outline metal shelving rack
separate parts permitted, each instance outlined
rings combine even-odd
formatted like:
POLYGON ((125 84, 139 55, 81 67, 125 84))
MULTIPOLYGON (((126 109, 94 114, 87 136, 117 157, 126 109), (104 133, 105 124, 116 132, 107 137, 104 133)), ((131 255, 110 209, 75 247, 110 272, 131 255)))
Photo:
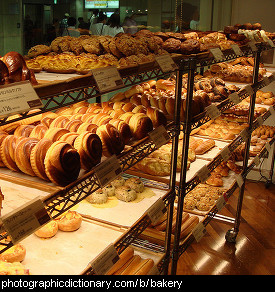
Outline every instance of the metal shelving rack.
MULTIPOLYGON (((181 97, 182 77, 184 73, 188 73, 187 117, 184 125, 184 143, 181 179, 179 190, 179 206, 182 206, 184 197, 183 191, 187 192, 192 189, 200 182, 198 178, 193 179, 192 182, 186 182, 186 168, 189 139, 189 134, 191 130, 205 123, 210 119, 205 112, 191 119, 190 109, 192 101, 192 96, 195 70, 200 66, 206 66, 239 57, 231 50, 224 52, 226 60, 218 61, 213 57, 208 56, 200 59, 191 58, 187 59, 175 58, 176 62, 180 59, 179 67, 176 71, 175 116, 174 121, 167 126, 167 130, 173 142, 172 147, 172 155, 169 191, 163 199, 164 203, 167 208, 168 220, 166 232, 166 240, 164 249, 165 253, 164 260, 160 263, 159 268, 160 272, 167 274, 168 264, 172 254, 172 261, 175 265, 180 250, 170 252, 172 220, 174 202, 177 190, 175 177, 179 135, 182 122, 180 119, 181 97)), ((47 211, 54 219, 84 199, 92 192, 100 188, 100 184, 95 174, 94 169, 79 179, 75 182, 43 199, 47 211)), ((88 75, 78 81, 68 82, 63 90, 59 91, 53 87, 53 91, 49 90, 48 94, 41 94, 38 87, 37 92, 45 106, 41 110, 43 113, 49 111, 88 99, 97 98, 101 95, 96 86, 92 76, 88 75)), ((148 136, 133 146, 131 150, 118 156, 119 163, 123 172, 157 149, 155 145, 148 136)), ((124 71, 120 71, 121 76, 126 87, 144 82, 153 78, 162 78, 172 72, 162 72, 158 65, 155 64, 150 67, 146 67, 135 70, 133 69, 131 73, 124 71)), ((145 213, 135 225, 130 228, 129 232, 114 244, 119 254, 139 236, 151 223, 150 218, 145 213)), ((7 124, 39 113, 34 113, 30 115, 22 112, 22 116, 12 120, 8 120, 4 118, 0 120, 0 125, 7 124)), ((228 99, 221 102, 217 107, 221 112, 233 105, 231 100, 228 99)), ((10 243, 0 243, 2 247, 1 253, 9 248, 14 244, 10 243)), ((253 53, 248 45, 243 51, 245 57, 253 53)), ((255 80, 253 89, 261 89, 262 83, 255 80)), ((241 142, 240 138, 232 142, 232 149, 238 146, 241 142)), ((181 222, 181 208, 178 208, 177 218, 178 224, 181 222)), ((218 157, 213 164, 213 169, 221 162, 218 157)), ((6 238, 8 234, 3 232, 0 236, 0 240, 6 238)), ((88 267, 86 274, 93 274, 92 267, 88 267)), ((248 95, 244 92, 239 94, 241 100, 248 95)), ((269 48, 260 44, 261 50, 269 48)), ((176 238, 175 242, 174 247, 180 241, 176 238)))
MULTIPOLYGON (((194 189, 201 181, 199 175, 196 176, 188 182, 186 180, 186 168, 188 156, 189 140, 190 134, 192 130, 211 120, 211 116, 204 112, 192 119, 191 113, 194 81, 195 71, 199 68, 212 65, 213 63, 217 63, 214 58, 199 59, 191 58, 191 59, 183 61, 177 74, 177 78, 182 78, 183 67, 184 68, 188 67, 188 83, 187 90, 186 113, 186 119, 183 124, 183 130, 184 134, 182 156, 182 168, 178 192, 177 217, 174 241, 173 247, 171 253, 172 264, 171 269, 171 274, 176 274, 177 262, 180 255, 186 249, 188 240, 183 244, 180 243, 180 236, 184 199, 187 193, 194 189)), ((258 127, 257 121, 254 122, 254 113, 256 93, 257 90, 265 86, 264 81, 258 82, 258 77, 261 51, 270 49, 269 45, 262 43, 256 45, 258 51, 254 51, 248 46, 243 47, 243 55, 247 56, 253 54, 254 58, 253 83, 252 85, 253 93, 250 100, 249 121, 247 130, 248 138, 244 141, 241 136, 237 137, 228 147, 229 151, 233 151, 243 142, 245 142, 245 154, 243 164, 243 169, 241 174, 243 181, 243 183, 240 190, 236 217, 234 221, 234 228, 228 231, 226 237, 226 241, 235 242, 239 227, 245 181, 248 169, 248 163, 251 134, 254 129, 258 127)), ((209 174, 224 160, 220 154, 216 158, 211 161, 207 166, 209 174)), ((217 105, 218 110, 222 112, 235 104, 229 98, 217 105)), ((226 51, 224 54, 225 58, 218 62, 223 62, 231 60, 237 57, 232 51, 226 51)), ((249 95, 244 89, 238 93, 240 101, 249 95)), ((264 120, 270 116, 269 110, 262 118, 264 120)), ((274 76, 271 76, 271 81, 274 81, 274 76)))

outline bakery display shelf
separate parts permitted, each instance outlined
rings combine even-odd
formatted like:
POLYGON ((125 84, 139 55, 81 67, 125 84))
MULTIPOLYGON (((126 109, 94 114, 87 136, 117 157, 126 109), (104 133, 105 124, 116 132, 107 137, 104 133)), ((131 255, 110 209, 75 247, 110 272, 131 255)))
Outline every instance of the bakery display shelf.
MULTIPOLYGON (((201 221, 204 227, 205 227, 214 219, 220 220, 222 222, 227 223, 231 225, 233 224, 234 226, 235 219, 233 218, 228 217, 219 215, 218 213, 221 209, 227 203, 230 198, 230 197, 238 187, 239 186, 236 180, 235 180, 230 187, 226 190, 224 194, 223 193, 224 203, 222 204, 216 203, 208 212, 205 216, 203 220, 201 221)), ((180 243, 180 247, 179 254, 180 256, 187 248, 190 245, 196 240, 193 233, 191 232, 187 238, 183 241, 180 243)), ((254 168, 257 163, 254 158, 248 166, 246 170, 242 175, 244 179, 250 171, 254 168)), ((266 147, 263 147, 262 151, 256 156, 260 159, 264 158, 266 155, 268 151, 266 147)), ((273 139, 266 143, 270 146, 275 142, 275 138, 271 138, 273 139)))
MULTIPOLYGON (((87 74, 83 76, 77 76, 69 78, 66 80, 54 81, 40 85, 34 86, 35 91, 40 98, 44 106, 39 111, 25 112, 14 116, 10 119, 6 117, 0 119, 0 126, 22 120, 23 119, 37 115, 43 112, 51 111, 77 103, 77 102, 86 101, 90 99, 100 98, 103 94, 98 89, 92 74, 87 74)), ((126 87, 150 80, 154 78, 161 78, 170 73, 168 72, 162 72, 159 66, 155 65, 150 68, 145 68, 141 67, 139 70, 120 69, 119 72, 123 81, 124 85, 123 87, 126 87)), ((110 92, 115 90, 105 91, 104 94, 110 92)))
MULTIPOLYGON (((192 121, 191 130, 193 130, 201 126, 207 122, 211 120, 211 116, 207 114, 207 110, 205 110, 205 111, 194 117, 192 121)), ((235 103, 230 96, 228 98, 221 102, 216 105, 216 106, 221 113, 233 106, 235 105, 235 103)), ((255 92, 260 89, 265 87, 266 86, 266 82, 272 83, 275 79, 274 75, 271 75, 267 77, 268 81, 264 80, 258 82, 254 84, 250 84, 252 89, 254 93, 255 92)), ((246 98, 250 95, 245 88, 243 88, 237 93, 240 101, 244 100, 246 98)))

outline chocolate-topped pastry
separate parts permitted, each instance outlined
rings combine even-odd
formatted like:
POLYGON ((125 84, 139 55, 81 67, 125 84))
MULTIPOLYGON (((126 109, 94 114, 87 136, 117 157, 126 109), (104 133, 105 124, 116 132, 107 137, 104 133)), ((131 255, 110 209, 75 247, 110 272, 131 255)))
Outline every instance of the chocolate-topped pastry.
POLYGON ((166 51, 170 53, 174 52, 178 52, 180 49, 181 45, 181 41, 177 39, 173 38, 171 38, 167 39, 162 45, 162 48, 166 50, 166 51))
POLYGON ((181 53, 186 55, 191 54, 196 54, 200 52, 200 42, 197 40, 193 39, 189 39, 181 43, 180 48, 181 53))
POLYGON ((234 33, 238 33, 238 28, 234 26, 225 26, 224 29, 224 33, 229 34, 234 33))

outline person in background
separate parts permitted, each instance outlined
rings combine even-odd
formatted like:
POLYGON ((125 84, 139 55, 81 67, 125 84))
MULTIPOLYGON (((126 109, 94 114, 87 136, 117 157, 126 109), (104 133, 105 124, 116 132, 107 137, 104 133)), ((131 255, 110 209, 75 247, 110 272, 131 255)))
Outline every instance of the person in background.
POLYGON ((48 26, 47 33, 46 40, 49 44, 50 43, 58 36, 59 26, 59 22, 57 18, 54 18, 52 24, 48 26))
POLYGON ((90 18, 90 22, 89 20, 90 23, 90 27, 92 24, 96 24, 97 23, 98 13, 99 15, 99 10, 98 9, 94 9, 92 14, 90 18))
MULTIPOLYGON (((195 6, 189 3, 184 2, 180 4, 179 4, 176 11, 176 27, 175 31, 178 32, 179 32, 192 29, 191 28, 190 26, 192 20, 197 21, 199 18, 198 12, 198 8, 195 6)), ((197 24, 198 23, 194 22, 192 24, 193 27, 197 26, 197 24)))
POLYGON ((76 27, 76 19, 73 17, 69 17, 68 20, 68 26, 64 31, 62 35, 63 36, 79 37, 80 36, 80 32, 79 31, 76 27))
POLYGON ((120 33, 124 33, 124 31, 121 25, 120 24, 120 18, 119 14, 115 13, 113 13, 110 17, 107 23, 108 24, 103 27, 102 35, 106 35, 113 36, 113 37, 118 34, 120 33))
POLYGON ((86 23, 83 18, 84 17, 80 17, 78 18, 79 26, 78 24, 78 29, 81 35, 88 35, 89 33, 89 23, 86 23))
POLYGON ((65 13, 64 16, 65 17, 61 20, 59 30, 59 35, 62 36, 65 29, 67 29, 68 25, 68 23, 69 13, 65 13))
POLYGON ((102 35, 103 29, 107 21, 107 15, 105 14, 101 11, 100 13, 99 11, 99 15, 97 21, 97 23, 96 24, 92 24, 90 27, 90 34, 93 35, 102 35))
POLYGON ((132 14, 129 18, 129 16, 126 16, 122 25, 123 28, 125 33, 134 34, 138 31, 137 23, 136 23, 135 19, 137 15, 136 14, 132 14))

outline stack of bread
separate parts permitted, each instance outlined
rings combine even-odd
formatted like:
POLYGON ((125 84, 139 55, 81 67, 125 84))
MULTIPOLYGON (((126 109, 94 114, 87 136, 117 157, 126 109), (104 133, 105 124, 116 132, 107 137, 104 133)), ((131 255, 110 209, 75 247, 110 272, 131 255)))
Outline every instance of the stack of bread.
MULTIPOLYGON (((256 98, 255 100, 256 104, 273 105, 275 104, 275 97, 273 92, 271 91, 267 91, 265 92, 261 90, 258 90, 256 93, 256 98)), ((250 102, 250 96, 243 100, 248 103, 250 102)))
MULTIPOLYGON (((239 58, 241 59, 236 59, 235 61, 229 62, 224 62, 216 64, 211 65, 209 69, 205 71, 203 75, 206 77, 218 77, 226 81, 234 82, 247 83, 252 83, 253 81, 253 64, 248 60, 250 60, 248 57, 247 62, 243 63, 244 58, 239 58)), ((259 69, 259 80, 261 80, 266 72, 266 69, 265 69, 261 67, 259 69)))

